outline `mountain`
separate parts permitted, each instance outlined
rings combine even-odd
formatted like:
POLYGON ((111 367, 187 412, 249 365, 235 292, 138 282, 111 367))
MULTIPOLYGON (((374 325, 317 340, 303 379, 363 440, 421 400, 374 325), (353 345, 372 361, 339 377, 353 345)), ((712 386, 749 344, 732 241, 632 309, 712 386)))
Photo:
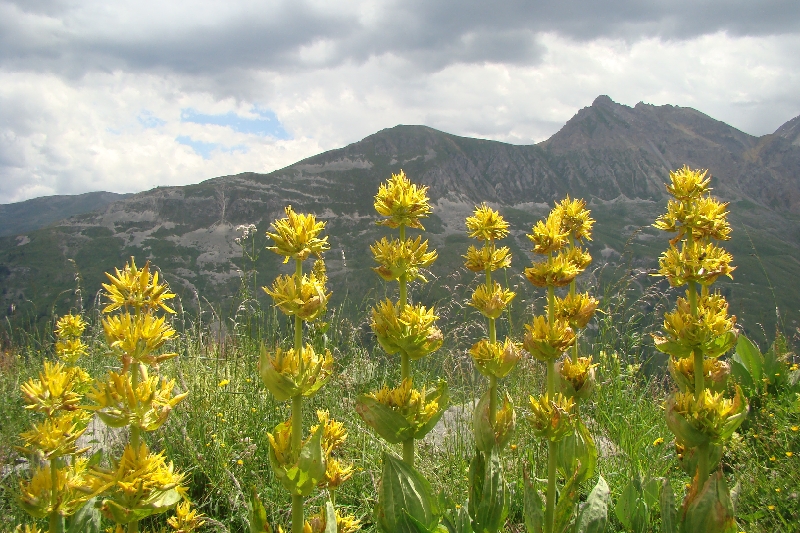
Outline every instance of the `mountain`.
MULTIPOLYGON (((508 280, 522 291, 519 301, 532 294, 517 276, 529 262, 526 231, 565 195, 586 198, 597 222, 590 250, 604 273, 619 267, 636 275, 635 283, 643 287, 657 281, 648 276, 669 238, 650 226, 666 205, 665 184, 669 171, 684 165, 709 169, 715 194, 730 203, 734 237, 726 246, 734 255, 737 268, 734 281, 721 285, 741 323, 749 330, 774 327, 776 304, 792 326, 796 320, 800 290, 790 280, 800 278, 800 146, 796 141, 800 116, 765 137, 754 137, 690 108, 639 104, 631 108, 602 95, 568 121, 560 131, 542 143, 526 146, 455 136, 422 126, 397 126, 376 133, 344 148, 328 151, 269 174, 248 173, 221 177, 184 187, 160 187, 111 204, 98 211, 69 218, 52 227, 0 239, 0 301, 7 314, 13 303, 16 315, 43 316, 52 308, 68 305, 77 270, 81 277, 85 297, 92 297, 98 291, 104 272, 123 265, 127 258, 152 259, 189 309, 212 305, 224 313, 235 312, 242 271, 251 269, 236 241, 238 224, 257 224, 257 252, 265 246, 264 232, 289 203, 298 211, 310 211, 326 221, 331 250, 325 257, 335 297, 360 304, 367 294, 382 294, 382 285, 369 269, 373 264, 368 244, 387 232, 374 224, 373 198, 380 183, 402 168, 414 181, 428 185, 435 212, 426 222, 426 235, 441 256, 432 269, 433 282, 415 291, 422 300, 452 299, 455 291, 473 279, 459 270, 468 243, 463 220, 483 200, 500 209, 515 230, 508 241, 515 258, 508 280)), ((263 252, 253 259, 258 272, 256 286, 287 270, 273 253, 263 252)))
POLYGON ((101 191, 75 195, 59 195, 43 197, 10 204, 0 204, 0 236, 11 236, 23 234, 52 224, 61 220, 100 209, 114 202, 130 197, 130 194, 119 194, 101 191))

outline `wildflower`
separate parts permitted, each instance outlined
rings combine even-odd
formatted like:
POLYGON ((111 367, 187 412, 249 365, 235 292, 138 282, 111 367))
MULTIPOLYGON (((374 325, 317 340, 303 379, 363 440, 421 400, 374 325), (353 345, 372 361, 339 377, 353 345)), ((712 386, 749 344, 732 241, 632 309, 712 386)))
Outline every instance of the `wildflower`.
POLYGON ((81 393, 85 387, 91 380, 87 373, 78 367, 67 367, 62 363, 53 363, 45 360, 43 372, 39 373, 39 379, 31 379, 22 385, 21 389, 27 409, 41 412, 50 417, 58 411, 72 411, 77 409, 81 398, 81 393))
POLYGON ((530 241, 534 243, 534 247, 532 251, 539 254, 549 254, 559 250, 566 245, 569 234, 568 230, 562 227, 561 213, 555 210, 552 210, 545 221, 538 221, 532 228, 532 233, 526 235, 530 241))
POLYGON ((428 188, 424 186, 413 185, 402 170, 397 174, 393 174, 387 182, 380 185, 379 190, 375 197, 374 207, 379 214, 388 218, 377 223, 394 229, 401 226, 424 230, 418 219, 428 217, 432 210, 426 193, 428 188))
POLYGON ((122 271, 115 268, 115 275, 105 273, 111 283, 102 285, 106 292, 105 295, 110 303, 103 308, 103 313, 110 313, 120 308, 127 309, 131 306, 136 312, 143 311, 154 311, 160 308, 169 313, 176 313, 173 309, 166 305, 165 300, 174 298, 175 294, 168 292, 168 285, 164 283, 159 283, 158 272, 150 273, 150 264, 149 260, 141 270, 136 267, 135 261, 132 256, 130 264, 126 264, 122 271))
POLYGON ((60 339, 56 342, 55 349, 58 358, 69 364, 75 364, 79 358, 88 355, 88 346, 79 338, 60 339))
POLYGON ((710 238, 718 240, 730 240, 731 227, 727 220, 727 209, 728 204, 709 197, 703 197, 687 202, 669 200, 667 208, 667 213, 658 217, 653 226, 660 230, 678 233, 671 242, 676 243, 691 231, 692 240, 702 240, 710 238))
POLYGON ((772 456, 768 459, 773 462, 776 461, 776 457, 774 456, 772 456))
POLYGON ((566 396, 572 398, 586 399, 590 395, 594 388, 595 382, 595 369, 598 365, 592 363, 592 357, 578 357, 574 363, 570 358, 565 358, 562 362, 556 363, 556 371, 560 377, 560 381, 562 393, 566 396))
POLYGON ((575 342, 575 334, 566 321, 556 320, 551 326, 545 316, 536 316, 531 324, 525 324, 526 331, 523 342, 523 348, 537 359, 542 361, 555 360, 575 342))
POLYGON ((471 245, 467 250, 467 254, 463 256, 465 260, 465 267, 469 270, 474 272, 493 271, 503 268, 508 268, 511 264, 511 255, 508 247, 503 247, 497 248, 493 246, 484 246, 479 249, 471 245))
POLYGON ((555 206, 554 210, 561 221, 561 228, 569 234, 573 239, 578 240, 582 239, 591 240, 591 231, 595 220, 590 217, 590 212, 585 208, 586 204, 585 200, 581 199, 573 200, 568 196, 555 206))
POLYGON ((333 359, 330 351, 326 349, 324 353, 317 354, 309 343, 301 350, 292 349, 285 351, 279 348, 273 353, 262 348, 259 364, 259 372, 263 382, 279 402, 298 396, 311 396, 325 384, 332 373, 333 365, 333 359))
POLYGON ((243 460, 240 459, 236 461, 237 465, 242 466, 244 464, 243 460))
POLYGON ((534 434, 554 442, 560 441, 566 434, 572 430, 572 423, 571 419, 574 406, 573 400, 557 393, 552 400, 546 394, 537 399, 532 396, 529 398, 530 402, 531 412, 529 419, 533 427, 534 434))
POLYGON ((678 298, 675 311, 664 314, 664 328, 666 336, 653 335, 656 348, 675 357, 690 357, 695 350, 702 350, 705 355, 712 358, 718 357, 732 348, 736 341, 738 332, 735 328, 736 317, 727 315, 728 305, 725 299, 718 294, 713 293, 698 299, 696 314, 692 314, 689 298, 678 298))
POLYGON ((284 275, 280 276, 275 279, 271 288, 261 287, 273 299, 274 305, 287 315, 295 315, 306 321, 313 321, 320 317, 325 311, 331 293, 326 294, 325 281, 312 272, 308 275, 303 275, 298 279, 296 274, 290 276, 284 275))
POLYGON ((686 201, 699 198, 709 192, 710 177, 706 178, 708 170, 692 170, 686 164, 680 169, 670 173, 670 177, 671 183, 666 186, 667 191, 674 197, 681 201, 686 201))
POLYGON ((56 335, 61 339, 75 339, 82 336, 86 326, 86 323, 80 315, 67 314, 63 316, 57 321, 55 331, 56 335))
POLYGON ((384 350, 390 355, 402 351, 414 361, 435 351, 441 346, 443 339, 441 331, 434 325, 438 316, 434 314, 433 309, 420 305, 416 306, 408 304, 403 308, 399 303, 396 305, 387 298, 372 310, 371 326, 384 350))
POLYGON ((563 298, 556 297, 555 304, 555 314, 556 318, 567 321, 573 329, 583 329, 594 315, 598 305, 598 301, 587 293, 576 293, 574 294, 569 294, 563 298))
POLYGON ((432 428, 439 419, 448 401, 446 386, 441 381, 435 389, 414 389, 410 378, 405 378, 396 389, 385 385, 379 390, 360 397, 356 407, 358 414, 386 440, 392 443, 401 442, 410 438, 421 438, 432 428))
POLYGON ((30 481, 21 481, 20 486, 20 497, 19 502, 22 508, 34 517, 41 518, 48 516, 54 511, 63 516, 68 516, 73 514, 93 496, 92 481, 88 469, 88 460, 81 458, 76 458, 72 464, 58 467, 54 476, 49 465, 37 467, 30 481), (51 495, 55 492, 59 496, 54 501, 51 495))
POLYGON ((404 275, 406 281, 413 281, 419 279, 424 282, 428 280, 421 274, 420 269, 429 267, 437 259, 437 251, 428 252, 428 240, 422 241, 420 235, 415 239, 408 238, 404 241, 397 239, 389 240, 385 237, 370 246, 375 260, 381 265, 372 269, 386 281, 398 280, 404 275))
POLYGON ((477 287, 469 304, 479 310, 482 314, 488 318, 496 319, 500 316, 510 301, 515 297, 515 293, 509 290, 503 289, 499 283, 493 281, 493 286, 491 291, 483 284, 477 287))
POLYGON ((775 506, 773 505, 769 505, 767 506, 768 510, 772 511, 775 510, 775 506))
POLYGON ((676 287, 693 282, 708 286, 714 283, 718 277, 723 275, 733 279, 732 273, 735 268, 731 266, 732 256, 722 248, 712 243, 702 244, 694 242, 685 244, 680 250, 674 245, 664 252, 659 260, 660 269, 656 275, 666 277, 669 281, 671 286, 676 287))
POLYGON ((690 446, 697 446, 706 442, 714 444, 719 444, 733 433, 743 421, 747 414, 747 406, 742 397, 741 389, 737 386, 735 395, 733 399, 724 398, 721 393, 714 393, 707 389, 703 390, 696 400, 693 392, 675 393, 667 400, 667 424, 671 431, 685 443, 690 446))
POLYGON ((653 446, 658 446, 662 444, 663 444, 664 440, 662 437, 659 437, 653 441, 653 446))
POLYGON ((573 280, 582 272, 580 265, 570 259, 569 252, 565 253, 562 251, 554 256, 549 257, 543 261, 534 262, 531 267, 526 268, 524 272, 525 276, 534 286, 543 287, 551 286, 562 287, 568 285, 573 280))
POLYGON ((784 453, 786 454, 785 455, 790 458, 793 456, 793 452, 792 451, 788 451, 784 453))
POLYGON ((800 430, 800 427, 799 427, 795 425, 790 427, 791 431, 796 432, 799 430, 800 430))
POLYGON ((91 415, 82 409, 74 411, 65 411, 55 416, 34 424, 30 430, 19 434, 23 441, 23 446, 17 449, 26 454, 41 453, 43 458, 47 460, 74 454, 84 451, 77 448, 77 439, 86 431, 91 415))
MULTIPOLYGON (((346 429, 342 423, 330 418, 328 410, 317 410, 316 414, 319 422, 323 429, 322 438, 322 448, 328 454, 341 448, 344 444, 347 438, 347 433, 346 429)), ((311 428, 312 433, 316 431, 317 425, 311 428)))
POLYGON ((509 234, 508 229, 509 225, 498 212, 492 209, 484 203, 475 208, 473 216, 465 218, 469 237, 477 239, 480 241, 492 241, 504 238, 509 234))
POLYGON ((157 317, 151 314, 136 315, 125 312, 119 315, 105 317, 102 322, 106 338, 110 348, 128 358, 147 364, 156 364, 176 356, 176 353, 152 354, 176 335, 176 331, 166 323, 164 317, 157 317))
POLYGON ((497 342, 493 343, 486 339, 482 339, 473 345, 469 351, 478 369, 483 375, 501 378, 505 377, 514 367, 520 358, 519 345, 506 338, 504 342, 497 342))
POLYGON ((204 515, 196 510, 191 508, 191 502, 186 500, 175 506, 175 516, 168 518, 167 523, 178 533, 191 533, 205 524, 204 515))
POLYGON ((218 387, 222 388, 223 387, 227 386, 230 382, 230 380, 226 379, 224 379, 219 382, 218 387))
MULTIPOLYGON (((727 387, 727 381, 730 374, 730 366, 728 362, 719 359, 705 358, 703 362, 703 373, 705 377, 705 385, 714 392, 723 392, 727 387)), ((668 368, 670 373, 682 392, 693 391, 695 386, 694 365, 693 358, 689 357, 681 358, 670 357, 668 364, 668 368)))
POLYGON ((287 216, 272 223, 273 233, 267 232, 267 236, 275 242, 275 246, 266 247, 271 251, 284 256, 284 264, 292 257, 301 261, 306 259, 312 254, 320 258, 323 251, 329 250, 328 237, 317 238, 325 226, 325 222, 318 222, 313 214, 299 214, 294 212, 291 206, 286 206, 285 211, 287 216))

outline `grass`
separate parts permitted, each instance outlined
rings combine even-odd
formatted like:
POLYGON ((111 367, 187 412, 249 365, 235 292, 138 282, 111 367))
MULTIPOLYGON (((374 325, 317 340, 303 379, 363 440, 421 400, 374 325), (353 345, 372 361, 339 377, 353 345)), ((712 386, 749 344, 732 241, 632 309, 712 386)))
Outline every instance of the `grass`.
MULTIPOLYGON (((271 522, 288 525, 290 501, 269 468, 267 432, 289 416, 288 404, 275 402, 261 383, 256 369, 260 347, 291 343, 291 331, 284 319, 243 287, 237 309, 229 319, 210 307, 198 315, 178 314, 174 325, 182 334, 171 348, 181 356, 164 364, 163 374, 176 377, 179 389, 189 391, 189 396, 172 414, 166 426, 146 437, 153 448, 162 450, 189 478, 189 495, 209 518, 208 531, 247 531, 247 503, 253 490, 263 499, 271 522)), ((630 269, 616 275, 598 270, 584 281, 590 285, 607 287, 600 296, 603 311, 582 341, 582 351, 591 353, 598 364, 598 390, 583 408, 587 424, 602 450, 597 470, 608 482, 615 502, 632 475, 638 471, 655 478, 669 477, 679 501, 689 479, 678 467, 661 406, 671 386, 662 361, 655 356, 648 334, 656 328, 672 295, 643 274, 630 269)), ((344 459, 356 465, 356 474, 336 494, 337 505, 362 519, 364 532, 375 531, 371 518, 380 476, 380 457, 387 445, 364 425, 353 409, 355 396, 396 380, 397 364, 374 345, 366 320, 370 301, 360 305, 344 304, 328 311, 328 328, 311 330, 314 345, 331 349, 336 362, 336 374, 305 409, 304 428, 315 423, 315 409, 326 409, 350 430, 344 459), (355 306, 362 310, 356 317, 346 311, 355 306)), ((730 480, 740 482, 737 514, 740 530, 750 532, 793 531, 800 508, 800 421, 793 391, 788 388, 766 392, 736 436, 722 463, 730 480)), ((446 342, 442 349, 415 366, 417 381, 445 378, 449 383, 453 405, 469 405, 484 387, 465 350, 482 334, 483 320, 464 303, 470 290, 469 275, 439 281, 450 285, 451 298, 439 304, 446 342)), ((43 360, 52 357, 52 321, 43 329, 4 329, 0 366, 0 442, 13 443, 30 422, 19 395, 19 385, 38 372, 43 360)), ((546 477, 546 448, 532 435, 524 418, 527 398, 543 389, 544 367, 526 359, 499 386, 511 394, 518 412, 517 433, 502 460, 513 492, 507 532, 523 532, 522 471, 530 468, 538 479, 546 477)), ((419 469, 451 502, 464 503, 467 496, 467 471, 473 452, 469 424, 472 415, 467 407, 465 420, 455 419, 442 437, 425 439, 419 447, 419 469)), ((27 475, 15 450, 6 444, 0 448, 3 472, 0 484, 0 530, 7 531, 26 518, 15 502, 20 476, 27 475)), ((90 355, 82 364, 93 376, 101 376, 114 361, 108 358, 97 314, 88 312, 90 355)), ((522 318, 542 302, 522 299, 514 304, 522 318)), ((517 315, 506 328, 518 338, 523 328, 517 315)), ((625 531, 610 509, 608 531, 625 531)), ((659 532, 659 509, 652 509, 651 529, 659 532)), ((307 509, 324 503, 320 493, 308 499, 307 509)), ((164 525, 163 516, 144 523, 150 528, 164 525)), ((583 486, 584 494, 595 484, 591 480, 583 486)))

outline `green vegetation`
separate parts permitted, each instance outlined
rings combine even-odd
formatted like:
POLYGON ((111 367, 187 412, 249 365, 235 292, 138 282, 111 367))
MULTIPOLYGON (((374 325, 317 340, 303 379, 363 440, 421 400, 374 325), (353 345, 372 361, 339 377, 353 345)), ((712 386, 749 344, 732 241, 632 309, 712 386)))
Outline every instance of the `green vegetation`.
MULTIPOLYGON (((141 436, 154 453, 162 452, 186 478, 187 497, 207 516, 205 531, 249 531, 255 518, 253 492, 263 504, 269 524, 291 524, 292 501, 270 465, 270 431, 290 419, 291 405, 274 399, 258 376, 262 347, 292 349, 296 338, 295 320, 279 314, 260 289, 281 267, 272 254, 262 253, 264 228, 254 230, 241 240, 241 274, 228 314, 196 297, 197 309, 178 301, 168 324, 179 332, 164 348, 178 356, 158 362, 159 375, 175 380, 176 391, 189 393, 158 429, 141 436)), ((487 335, 479 312, 466 305, 476 288, 485 282, 462 270, 430 279, 435 289, 420 294, 419 300, 435 302, 443 341, 439 350, 402 370, 398 356, 386 355, 369 332, 367 310, 394 293, 359 291, 367 282, 352 278, 353 286, 331 285, 339 301, 331 300, 324 323, 307 324, 304 339, 318 353, 331 352, 334 366, 325 387, 303 401, 302 428, 316 425, 318 409, 344 424, 349 436, 337 459, 354 467, 353 477, 336 490, 336 509, 361 521, 362 531, 377 531, 373 510, 378 502, 383 454, 402 455, 404 445, 384 442, 355 413, 357 399, 408 376, 420 384, 446 380, 451 404, 438 425, 416 444, 414 467, 444 502, 465 502, 470 494, 469 469, 476 452, 471 424, 473 405, 487 390, 487 379, 478 373, 468 354, 469 348, 487 335)), ((599 222, 595 226, 593 256, 607 245, 618 251, 620 268, 587 272, 577 279, 579 289, 594 292, 599 312, 579 338, 580 353, 596 362, 594 395, 580 403, 581 418, 596 442, 598 456, 594 471, 574 497, 584 503, 601 476, 607 481, 611 500, 606 531, 662 531, 661 505, 653 493, 663 491, 661 479, 666 479, 678 502, 691 482, 678 461, 662 407, 674 387, 666 377, 666 361, 656 356, 650 333, 660 330, 665 310, 672 308, 677 292, 642 272, 640 260, 657 256, 666 244, 647 228, 634 234, 627 243, 599 222)), ((752 406, 747 418, 730 440, 720 461, 723 476, 738 498, 735 511, 738 532, 791 532, 800 511, 800 397, 798 359, 781 336, 766 353, 740 342, 734 355, 726 355, 752 406)), ((4 321, 0 357, 0 442, 19 444, 18 434, 30 428, 31 418, 19 393, 21 384, 37 376, 44 362, 54 359, 54 316, 34 314, 32 303, 26 328, 4 321)), ((100 308, 75 285, 125 262, 121 257, 116 265, 42 265, 42 271, 64 278, 64 293, 47 297, 82 315, 87 324, 82 367, 94 378, 103 378, 118 362, 110 353, 101 323, 100 308)), ((525 471, 538 480, 548 479, 548 443, 535 436, 530 423, 520 423, 498 458, 509 490, 506 521, 501 531, 525 532, 525 471)), ((28 466, 14 448, 0 447, 0 531, 30 520, 17 503, 21 480, 30 478, 28 466)), ((518 294, 496 325, 498 335, 522 342, 522 321, 544 311, 544 300, 512 276, 495 275, 494 279, 518 294)), ((546 372, 527 356, 501 382, 521 417, 528 414, 529 396, 546 389, 546 372)), ((127 436, 119 441, 94 433, 107 447, 102 464, 119 455, 127 436)), ((141 517, 139 531, 158 531, 167 525, 166 515, 141 517)), ((439 257, 463 255, 465 239, 453 236, 439 257)), ((324 492, 314 492, 306 501, 307 516, 324 506, 324 492)), ((752 289, 752 299, 773 302, 761 283, 752 289)), ((347 263, 373 264, 366 250, 347 258, 347 263)), ((116 237, 102 237, 118 256, 126 251, 116 237)), ((508 242, 512 253, 521 258, 528 245, 508 242)), ((731 249, 738 265, 745 253, 737 254, 735 226, 731 249)), ((779 253, 781 247, 764 240, 765 253, 779 253)))

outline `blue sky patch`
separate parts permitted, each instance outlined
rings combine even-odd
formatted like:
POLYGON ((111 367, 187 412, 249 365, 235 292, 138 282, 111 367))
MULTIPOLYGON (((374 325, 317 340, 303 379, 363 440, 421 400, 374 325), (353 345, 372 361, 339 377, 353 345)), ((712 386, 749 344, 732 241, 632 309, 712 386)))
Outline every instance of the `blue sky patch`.
POLYGON ((215 125, 227 127, 239 133, 251 134, 283 140, 288 140, 292 138, 286 131, 273 111, 255 108, 251 110, 259 118, 250 118, 242 117, 232 112, 221 114, 203 114, 191 108, 181 110, 181 122, 205 125, 215 125))
POLYGON ((240 145, 229 147, 227 147, 219 143, 199 141, 195 140, 188 136, 178 136, 175 140, 179 143, 190 147, 196 154, 200 155, 205 159, 210 159, 212 151, 217 150, 229 153, 237 152, 246 153, 248 150, 246 146, 240 145))
POLYGON ((137 118, 138 122, 145 128, 156 128, 162 126, 166 124, 166 122, 156 116, 151 112, 147 110, 142 110, 137 118))

